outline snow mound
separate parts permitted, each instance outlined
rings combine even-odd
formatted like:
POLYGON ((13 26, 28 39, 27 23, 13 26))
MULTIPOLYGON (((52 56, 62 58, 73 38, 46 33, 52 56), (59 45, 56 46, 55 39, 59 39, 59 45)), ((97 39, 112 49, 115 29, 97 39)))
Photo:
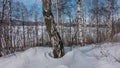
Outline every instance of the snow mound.
MULTIPOLYGON (((72 49, 72 51, 67 51, 67 53, 61 58, 55 59, 57 58, 53 58, 48 54, 53 51, 51 50, 53 49, 46 47, 41 47, 31 48, 25 51, 20 53, 16 53, 13 55, 9 57, 1 57, 0 60, 0 68, 120 68, 120 43, 113 43, 115 44, 109 43, 105 43, 107 44, 98 45, 94 45, 82 47, 77 47, 72 49)), ((66 48, 64 49, 71 50, 71 48, 70 48, 66 48)))
POLYGON ((65 65, 60 65, 55 68, 69 68, 65 65))

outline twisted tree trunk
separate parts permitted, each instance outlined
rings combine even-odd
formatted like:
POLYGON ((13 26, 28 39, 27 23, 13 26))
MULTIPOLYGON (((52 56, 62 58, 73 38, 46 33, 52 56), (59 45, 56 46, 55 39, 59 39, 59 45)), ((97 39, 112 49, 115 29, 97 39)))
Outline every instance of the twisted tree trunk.
POLYGON ((47 30, 48 33, 51 40, 51 41, 53 48, 53 54, 54 58, 59 58, 63 56, 64 54, 64 50, 63 43, 61 39, 60 35, 57 30, 56 27, 53 14, 52 13, 51 4, 51 0, 42 0, 43 14, 46 26, 47 30))

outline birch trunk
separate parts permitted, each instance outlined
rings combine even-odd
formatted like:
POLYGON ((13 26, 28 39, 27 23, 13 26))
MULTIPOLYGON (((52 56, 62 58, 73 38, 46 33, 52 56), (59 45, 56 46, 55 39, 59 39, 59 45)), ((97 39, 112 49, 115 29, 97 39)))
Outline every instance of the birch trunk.
POLYGON ((51 40, 51 41, 53 48, 53 54, 54 58, 59 58, 63 56, 64 54, 64 50, 63 43, 61 39, 60 35, 57 30, 56 27, 54 20, 53 14, 52 13, 51 4, 51 0, 42 0, 43 12, 43 14, 46 26, 47 30, 48 33, 51 40))
POLYGON ((107 35, 108 37, 107 38, 109 42, 111 39, 112 26, 112 23, 110 21, 110 16, 111 12, 110 9, 111 5, 110 2, 111 4, 110 0, 107 0, 107 12, 108 10, 107 19, 107 24, 108 28, 107 31, 107 35))
POLYGON ((96 43, 99 43, 99 27, 98 14, 98 0, 96 0, 95 3, 96 8, 95 13, 97 14, 96 17, 96 43))
POLYGON ((78 21, 78 27, 79 31, 80 43, 82 47, 84 45, 83 40, 83 35, 82 26, 81 17, 80 8, 80 4, 81 0, 77 0, 77 9, 78 19, 77 23, 78 21))
POLYGON ((8 0, 8 18, 9 28, 8 26, 9 32, 9 41, 8 45, 10 46, 9 49, 10 53, 11 52, 12 44, 12 33, 11 35, 12 31, 12 26, 11 28, 12 22, 11 23, 12 19, 11 20, 12 16, 11 17, 12 12, 11 8, 12 6, 11 7, 12 0, 8 0))
POLYGON ((56 0, 56 18, 57 28, 58 32, 60 32, 59 25, 60 25, 59 22, 59 16, 58 5, 58 0, 56 0))
POLYGON ((2 15, 0 23, 0 56, 2 56, 2 52, 1 54, 2 50, 2 39, 3 29, 1 28, 4 28, 3 23, 4 17, 5 13, 4 15, 5 10, 5 6, 7 2, 6 0, 2 0, 2 11, 1 15, 2 15))

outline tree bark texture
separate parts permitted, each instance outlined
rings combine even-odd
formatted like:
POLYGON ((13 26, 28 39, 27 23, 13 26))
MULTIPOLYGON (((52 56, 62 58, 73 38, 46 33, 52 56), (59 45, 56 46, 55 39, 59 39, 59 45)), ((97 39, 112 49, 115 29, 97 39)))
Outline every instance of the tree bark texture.
POLYGON ((46 26, 47 31, 51 40, 51 43, 53 47, 53 52, 54 58, 59 58, 63 56, 64 54, 64 50, 63 43, 61 39, 60 34, 59 34, 55 24, 54 17, 52 13, 51 4, 51 0, 42 0, 43 12, 43 14, 46 26))

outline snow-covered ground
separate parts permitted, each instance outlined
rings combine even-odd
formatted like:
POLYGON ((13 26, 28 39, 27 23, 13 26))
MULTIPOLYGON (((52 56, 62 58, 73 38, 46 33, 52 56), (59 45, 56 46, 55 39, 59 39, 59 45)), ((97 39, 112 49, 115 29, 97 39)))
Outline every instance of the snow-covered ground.
POLYGON ((65 56, 61 57, 63 58, 55 59, 49 56, 49 54, 52 50, 51 48, 43 47, 41 47, 31 48, 23 52, 18 52, 14 54, 0 58, 0 68, 120 68, 120 43, 104 43, 106 44, 98 45, 91 45, 83 47, 78 47, 72 48, 72 51, 70 47, 65 48, 66 52, 65 56))

